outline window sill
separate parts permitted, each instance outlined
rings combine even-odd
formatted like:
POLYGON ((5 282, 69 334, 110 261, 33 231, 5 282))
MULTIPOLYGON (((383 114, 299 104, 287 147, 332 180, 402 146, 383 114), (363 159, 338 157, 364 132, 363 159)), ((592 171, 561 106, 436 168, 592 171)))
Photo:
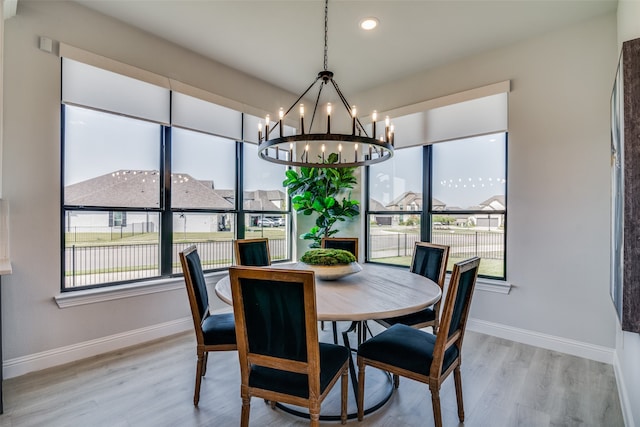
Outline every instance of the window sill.
MULTIPOLYGON (((512 287, 511 283, 506 281, 486 278, 479 277, 476 282, 475 290, 479 290, 503 294, 509 294, 512 287)), ((446 274, 445 283, 449 283, 450 279, 450 274, 446 274)))
MULTIPOLYGON (((149 281, 132 283, 107 287, 67 292, 54 296, 54 299, 59 308, 66 308, 114 300, 177 290, 184 289, 184 280, 181 276, 165 279, 161 279, 149 281)), ((226 272, 217 272, 206 275, 206 280, 207 284, 215 284, 226 272)))

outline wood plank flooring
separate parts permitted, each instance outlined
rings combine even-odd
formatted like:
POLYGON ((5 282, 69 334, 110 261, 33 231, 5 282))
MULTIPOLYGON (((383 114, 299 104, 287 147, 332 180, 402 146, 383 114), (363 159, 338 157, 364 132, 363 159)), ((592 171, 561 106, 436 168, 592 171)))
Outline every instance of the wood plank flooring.
MULTIPOLYGON (((186 426, 238 426, 240 417, 239 370, 236 352, 210 353, 207 376, 203 379, 199 408, 192 404, 195 370, 195 337, 189 333, 7 380, 4 384, 5 412, 0 418, 0 427, 118 426, 186 426)), ((464 426, 510 427, 515 426, 623 426, 623 420, 612 366, 468 331, 464 341, 462 376, 466 420, 464 426)), ((365 417, 364 421, 350 420, 347 425, 392 427, 403 426, 433 426, 433 419, 430 394, 426 385, 402 378, 398 389, 382 409, 365 417)), ((251 409, 251 426, 308 426, 308 422, 277 409, 273 410, 260 399, 253 399, 251 409)), ((443 386, 441 393, 444 426, 459 425, 452 377, 443 386)), ((348 411, 355 411, 355 401, 351 398, 348 411)), ((330 340, 328 327, 322 339, 330 340)), ((322 425, 340 425, 339 422, 323 422, 322 425)))

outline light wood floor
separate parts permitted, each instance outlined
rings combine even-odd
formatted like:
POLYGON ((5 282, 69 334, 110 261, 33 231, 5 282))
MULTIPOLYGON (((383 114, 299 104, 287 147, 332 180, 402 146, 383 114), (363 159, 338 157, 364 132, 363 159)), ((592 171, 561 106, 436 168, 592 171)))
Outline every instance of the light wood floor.
MULTIPOLYGON (((210 353, 207 376, 203 381, 199 408, 192 405, 195 368, 195 339, 193 334, 183 334, 153 343, 95 357, 79 362, 6 380, 4 384, 5 412, 0 418, 0 426, 74 426, 238 426, 240 417, 239 372, 236 352, 210 353)), ((510 426, 624 426, 612 366, 468 331, 463 348, 462 378, 466 419, 465 426, 510 426)), ((364 421, 350 420, 347 425, 360 426, 432 426, 433 422, 430 394, 426 385, 401 378, 400 387, 383 408, 366 417, 364 421)), ((251 426, 307 426, 309 422, 277 410, 272 410, 259 399, 252 399, 251 426)), ((453 379, 448 378, 441 392, 444 426, 458 426, 453 379)), ((353 399, 349 403, 349 411, 356 411, 353 399)), ((340 425, 339 422, 324 422, 323 425, 340 425)))

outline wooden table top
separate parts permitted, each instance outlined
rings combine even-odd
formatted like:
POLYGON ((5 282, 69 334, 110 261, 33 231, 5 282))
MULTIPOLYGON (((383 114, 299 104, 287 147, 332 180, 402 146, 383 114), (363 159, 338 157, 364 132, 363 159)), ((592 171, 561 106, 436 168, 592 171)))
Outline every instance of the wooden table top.
MULTIPOLYGON (((316 299, 318 320, 327 321, 360 321, 387 318, 413 313, 429 306, 438 301, 441 296, 441 290, 436 283, 420 275, 412 273, 406 268, 393 267, 364 263, 362 271, 335 281, 327 281, 316 279, 316 299)), ((228 304, 232 304, 229 275, 216 282, 215 291, 219 298, 228 304)), ((302 269, 299 264, 279 264, 271 267, 275 268, 302 269)))

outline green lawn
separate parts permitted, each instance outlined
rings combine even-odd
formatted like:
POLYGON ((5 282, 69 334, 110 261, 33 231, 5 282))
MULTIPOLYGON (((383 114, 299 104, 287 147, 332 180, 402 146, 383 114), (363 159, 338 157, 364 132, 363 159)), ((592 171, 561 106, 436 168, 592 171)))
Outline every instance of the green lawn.
MULTIPOLYGON (((483 258, 481 260, 479 274, 484 276, 499 277, 503 277, 503 260, 499 259, 493 259, 483 258)), ((406 256, 404 257, 398 257, 378 258, 372 261, 380 262, 388 264, 397 265, 409 266, 411 262, 411 256, 406 256)), ((450 271, 453 269, 453 264, 460 261, 463 261, 463 258, 454 258, 450 257, 447 264, 447 270, 450 271)))

